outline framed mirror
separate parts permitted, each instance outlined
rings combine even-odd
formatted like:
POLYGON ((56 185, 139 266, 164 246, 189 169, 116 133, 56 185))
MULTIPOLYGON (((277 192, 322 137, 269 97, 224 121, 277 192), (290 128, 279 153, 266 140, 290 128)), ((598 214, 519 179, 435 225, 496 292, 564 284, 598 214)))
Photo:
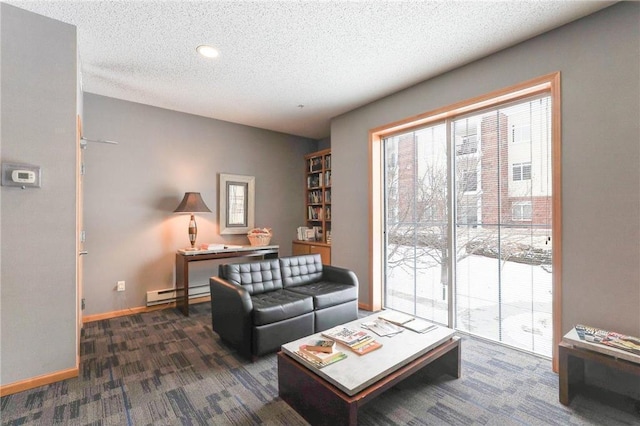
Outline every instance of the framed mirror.
POLYGON ((255 177, 251 176, 224 174, 220 174, 219 203, 219 226, 221 235, 236 234, 245 234, 254 227, 255 185, 255 177))

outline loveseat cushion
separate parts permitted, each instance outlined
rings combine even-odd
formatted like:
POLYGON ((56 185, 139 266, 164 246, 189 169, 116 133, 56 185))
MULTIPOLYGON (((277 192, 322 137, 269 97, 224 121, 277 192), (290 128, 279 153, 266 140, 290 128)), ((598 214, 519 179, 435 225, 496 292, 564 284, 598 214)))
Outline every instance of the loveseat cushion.
POLYGON ((247 290, 249 294, 254 295, 281 289, 283 288, 280 266, 278 259, 270 259, 257 262, 229 264, 220 265, 219 270, 219 276, 232 283, 240 285, 247 290))
POLYGON ((308 295, 293 292, 286 290, 275 290, 254 295, 250 296, 253 304, 253 325, 257 326, 269 324, 291 318, 308 313, 313 312, 313 298, 308 295))
POLYGON ((323 273, 323 269, 322 260, 320 254, 311 254, 307 255, 299 255, 287 257, 283 257, 279 259, 281 270, 283 286, 285 288, 308 284, 320 280, 323 273))
POLYGON ((289 291, 311 296, 313 299, 315 309, 320 309, 356 300, 358 296, 358 290, 356 286, 323 281, 319 281, 309 284, 296 286, 286 289, 289 291))

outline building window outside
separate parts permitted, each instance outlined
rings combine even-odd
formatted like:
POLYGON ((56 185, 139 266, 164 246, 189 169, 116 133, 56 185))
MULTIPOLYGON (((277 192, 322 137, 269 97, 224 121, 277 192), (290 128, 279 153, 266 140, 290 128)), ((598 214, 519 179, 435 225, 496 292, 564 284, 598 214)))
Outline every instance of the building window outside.
POLYGON ((514 163, 512 168, 513 176, 513 181, 531 180, 531 162, 527 162, 525 163, 514 163))
POLYGON ((521 202, 514 202, 512 206, 512 221, 532 221, 532 205, 531 201, 523 201, 521 202))
POLYGON ((463 174, 461 183, 463 192, 473 192, 477 191, 478 187, 478 175, 477 171, 465 171, 463 174))
POLYGON ((476 205, 472 204, 470 205, 466 205, 458 206, 456 211, 457 217, 457 224, 469 224, 473 225, 478 223, 478 209, 476 205))
POLYGON ((510 127, 511 139, 512 143, 522 143, 531 141, 531 125, 528 123, 523 123, 521 124, 512 124, 510 127))
POLYGON ((478 145, 478 139, 476 134, 467 135, 462 137, 460 141, 456 146, 456 155, 463 155, 477 153, 478 145))

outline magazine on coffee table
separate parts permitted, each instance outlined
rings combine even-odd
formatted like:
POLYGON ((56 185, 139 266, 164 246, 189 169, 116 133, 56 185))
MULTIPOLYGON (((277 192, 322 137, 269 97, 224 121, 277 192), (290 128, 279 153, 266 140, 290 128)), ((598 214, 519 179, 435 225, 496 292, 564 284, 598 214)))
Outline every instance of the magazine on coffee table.
POLYGON ((415 318, 408 314, 402 312, 394 311, 388 311, 386 310, 379 313, 378 318, 389 322, 393 324, 400 325, 404 325, 409 322, 413 321, 415 318))
POLYGON ((352 351, 359 355, 363 355, 379 348, 382 347, 382 344, 374 340, 371 335, 364 331, 341 326, 338 326, 320 333, 324 336, 334 340, 348 347, 352 351))
POLYGON ((394 311, 384 311, 379 314, 378 318, 388 322, 411 330, 418 333, 424 333, 436 329, 437 325, 425 320, 410 315, 402 312, 394 311))
POLYGON ((401 327, 394 324, 381 319, 375 319, 377 320, 362 323, 361 326, 373 332, 379 336, 393 336, 405 330, 401 327))
POLYGON ((414 320, 406 323, 401 326, 409 329, 418 333, 425 333, 433 330, 437 328, 437 325, 427 321, 419 318, 415 318, 414 320))
POLYGON ((354 329, 342 326, 338 326, 320 333, 324 336, 334 340, 348 346, 353 346, 363 342, 371 339, 371 335, 369 335, 366 331, 354 329))

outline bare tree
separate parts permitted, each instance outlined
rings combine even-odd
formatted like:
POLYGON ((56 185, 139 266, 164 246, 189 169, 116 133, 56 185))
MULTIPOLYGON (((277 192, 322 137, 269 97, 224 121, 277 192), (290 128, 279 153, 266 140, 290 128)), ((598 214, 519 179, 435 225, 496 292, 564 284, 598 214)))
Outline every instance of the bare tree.
MULTIPOLYGON (((410 173, 404 175, 399 162, 388 164, 387 171, 387 268, 401 268, 407 272, 418 270, 427 270, 439 266, 441 271, 440 277, 442 286, 448 286, 448 183, 446 166, 433 161, 424 161, 419 165, 414 158, 410 173)), ((472 212, 479 204, 477 189, 480 158, 476 155, 465 155, 457 158, 455 196, 459 211, 456 218, 456 226, 464 226, 467 232, 458 235, 456 247, 456 262, 470 255, 477 255, 498 258, 503 262, 516 261, 533 264, 551 264, 551 249, 535 248, 531 240, 532 235, 519 231, 516 226, 509 232, 503 231, 500 243, 496 238, 494 229, 483 229, 482 224, 477 223, 477 217, 471 214, 471 223, 467 223, 467 215, 459 213, 466 209, 472 212)), ((538 239, 542 242, 543 234, 538 239)))

